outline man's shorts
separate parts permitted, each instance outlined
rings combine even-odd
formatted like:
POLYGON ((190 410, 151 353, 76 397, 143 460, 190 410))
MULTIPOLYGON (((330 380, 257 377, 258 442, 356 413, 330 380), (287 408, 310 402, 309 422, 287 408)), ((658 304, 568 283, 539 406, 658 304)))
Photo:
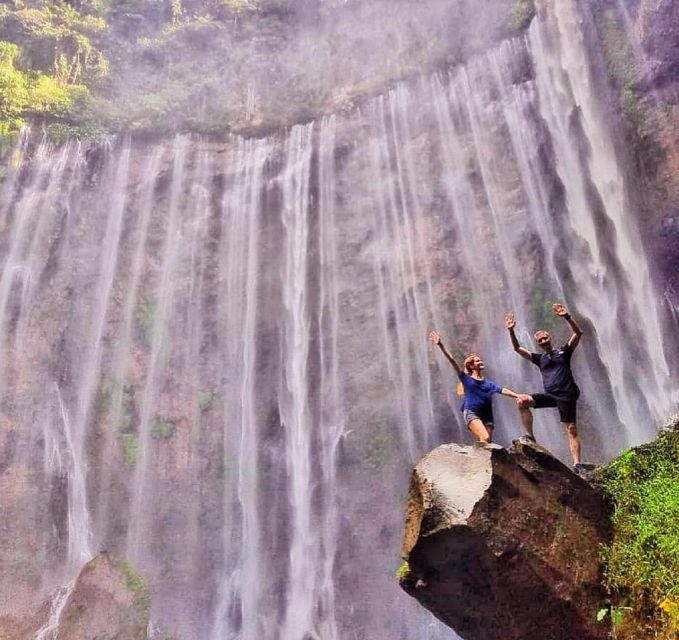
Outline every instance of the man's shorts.
POLYGON ((535 393, 531 395, 535 403, 534 408, 538 409, 545 408, 558 408, 560 419, 561 423, 572 423, 576 422, 576 412, 577 398, 573 397, 569 398, 559 397, 544 393, 535 393))
POLYGON ((467 427, 469 428, 469 425, 472 420, 477 419, 481 420, 487 428, 494 428, 493 420, 492 415, 489 420, 487 416, 485 418, 478 415, 471 410, 465 409, 463 412, 463 418, 467 427))

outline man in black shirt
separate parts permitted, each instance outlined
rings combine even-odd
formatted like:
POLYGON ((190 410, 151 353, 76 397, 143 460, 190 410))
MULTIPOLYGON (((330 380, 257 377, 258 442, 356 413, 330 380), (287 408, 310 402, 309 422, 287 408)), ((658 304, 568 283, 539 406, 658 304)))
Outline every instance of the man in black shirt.
POLYGON ((545 329, 535 333, 535 341, 543 353, 533 353, 520 346, 514 331, 516 324, 514 314, 510 313, 505 316, 506 327, 509 331, 514 350, 521 356, 539 367, 543 378, 544 392, 521 396, 518 400, 519 409, 524 428, 528 437, 534 440, 531 407, 538 409, 551 407, 555 407, 559 410, 560 420, 565 426, 569 441, 569 446, 575 469, 579 472, 585 467, 580 463, 581 447, 576 424, 576 406, 580 391, 573 377, 571 369, 571 357, 581 338, 583 331, 562 304, 555 303, 552 307, 555 314, 567 321, 573 332, 567 343, 559 348, 553 348, 551 335, 545 329))

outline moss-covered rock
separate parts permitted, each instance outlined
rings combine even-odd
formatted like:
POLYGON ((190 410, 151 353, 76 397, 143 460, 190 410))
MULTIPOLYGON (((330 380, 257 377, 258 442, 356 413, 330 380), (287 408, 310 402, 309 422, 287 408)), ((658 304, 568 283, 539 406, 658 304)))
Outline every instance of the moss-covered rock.
POLYGON ((128 561, 111 557, 107 554, 100 554, 84 566, 77 579, 73 590, 64 609, 58 629, 57 637, 61 640, 90 640, 94 638, 98 640, 146 640, 150 608, 150 595, 147 583, 128 561))
POLYGON ((679 417, 672 421, 656 441, 625 452, 600 472, 598 481, 614 505, 613 523, 614 531, 612 542, 604 551, 606 581, 614 602, 612 613, 617 613, 616 637, 620 640, 637 640, 641 638, 664 640, 676 639, 679 632, 679 513, 679 417))

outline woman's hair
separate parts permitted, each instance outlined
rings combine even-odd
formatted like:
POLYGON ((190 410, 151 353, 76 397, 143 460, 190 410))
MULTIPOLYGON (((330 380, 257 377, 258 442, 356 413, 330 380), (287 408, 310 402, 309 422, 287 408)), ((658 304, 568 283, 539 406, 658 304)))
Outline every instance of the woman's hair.
POLYGON ((475 359, 481 357, 476 354, 472 353, 467 356, 464 360, 464 368, 467 373, 470 374, 472 373, 472 364, 475 359))

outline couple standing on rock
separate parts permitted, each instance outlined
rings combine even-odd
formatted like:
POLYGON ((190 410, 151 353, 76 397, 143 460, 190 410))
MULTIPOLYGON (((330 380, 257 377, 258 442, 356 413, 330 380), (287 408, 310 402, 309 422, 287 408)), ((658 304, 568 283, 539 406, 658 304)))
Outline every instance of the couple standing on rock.
POLYGON ((562 304, 554 303, 552 309, 556 315, 566 320, 573 332, 567 343, 554 349, 550 333, 544 330, 537 331, 534 336, 535 342, 544 353, 533 353, 520 346, 514 331, 516 324, 514 314, 508 313, 504 319, 515 352, 539 367, 543 379, 544 393, 521 394, 500 386, 484 378, 484 363, 480 356, 473 354, 466 357, 462 368, 444 345, 440 336, 435 330, 430 333, 430 340, 439 347, 457 373, 464 389, 463 416, 468 428, 482 442, 491 443, 494 426, 492 407, 492 396, 497 393, 516 399, 526 436, 534 442, 532 409, 557 408, 567 433, 575 470, 579 472, 587 467, 580 462, 581 447, 576 424, 576 406, 580 391, 573 377, 570 364, 572 354, 580 341, 583 331, 562 304))

